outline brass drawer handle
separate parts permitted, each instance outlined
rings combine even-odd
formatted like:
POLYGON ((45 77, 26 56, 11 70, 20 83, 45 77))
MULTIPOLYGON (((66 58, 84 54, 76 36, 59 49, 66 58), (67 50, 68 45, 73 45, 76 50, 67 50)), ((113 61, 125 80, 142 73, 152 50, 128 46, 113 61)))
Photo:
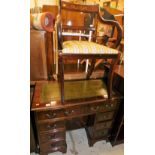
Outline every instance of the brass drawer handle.
POLYGON ((99 108, 99 106, 95 106, 97 107, 91 107, 92 112, 93 111, 97 111, 99 108))
POLYGON ((55 134, 51 135, 47 138, 50 140, 57 137, 56 136, 55 134))
POLYGON ((75 112, 74 110, 68 111, 66 110, 64 113, 66 116, 75 112))
POLYGON ((69 115, 69 112, 67 111, 64 112, 65 115, 69 115))
POLYGON ((106 118, 109 116, 107 115, 102 116, 105 118, 106 118))
POLYGON ((51 113, 53 114, 46 113, 48 114, 45 114, 48 119, 50 119, 56 117, 56 113, 51 113))
POLYGON ((115 104, 111 104, 111 107, 115 106, 113 105, 115 104))
POLYGON ((109 104, 106 104, 105 107, 109 107, 109 104))
POLYGON ((108 108, 114 107, 114 104, 112 103, 110 104, 106 104, 105 107, 108 108))
POLYGON ((48 129, 55 128, 58 126, 55 124, 53 125, 47 125, 47 127, 48 129))

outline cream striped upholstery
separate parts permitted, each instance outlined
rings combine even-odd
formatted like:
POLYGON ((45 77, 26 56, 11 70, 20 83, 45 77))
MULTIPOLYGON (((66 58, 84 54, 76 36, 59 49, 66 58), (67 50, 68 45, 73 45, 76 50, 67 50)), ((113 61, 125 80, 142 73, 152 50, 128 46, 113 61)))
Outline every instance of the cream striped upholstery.
POLYGON ((77 54, 117 54, 118 52, 117 50, 101 45, 93 42, 85 41, 67 41, 63 42, 63 48, 62 53, 68 53, 72 54, 70 53, 77 54))

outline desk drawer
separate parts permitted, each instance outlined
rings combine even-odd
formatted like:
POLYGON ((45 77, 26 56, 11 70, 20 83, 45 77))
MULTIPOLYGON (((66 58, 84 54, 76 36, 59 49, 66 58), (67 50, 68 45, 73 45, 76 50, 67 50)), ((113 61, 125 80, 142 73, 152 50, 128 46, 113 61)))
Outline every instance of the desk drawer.
POLYGON ((109 129, 95 130, 94 127, 89 127, 87 131, 89 136, 90 136, 91 139, 98 139, 103 138, 108 136, 109 130, 109 129))
POLYGON ((103 129, 105 130, 96 131, 94 135, 94 138, 102 138, 108 135, 108 131, 110 130, 106 129, 103 129))
POLYGON ((85 114, 85 106, 73 106, 75 107, 67 108, 64 110, 64 115, 67 117, 72 116, 70 117, 74 116, 78 116, 82 114, 85 114))
POLYGON ((117 106, 117 101, 113 101, 109 102, 98 103, 90 105, 89 106, 87 110, 89 113, 104 112, 108 111, 115 110, 117 106))
POLYGON ((65 122, 63 121, 58 121, 60 122, 48 123, 42 123, 38 124, 38 125, 39 132, 44 132, 48 131, 57 130, 60 128, 65 128, 65 122))
POLYGON ((54 141, 56 139, 60 139, 65 140, 65 136, 66 138, 65 133, 66 135, 65 130, 61 132, 56 132, 45 134, 40 134, 40 142, 43 143, 47 143, 49 141, 54 141))
POLYGON ((114 110, 117 108, 118 102, 117 100, 113 100, 115 101, 110 101, 106 103, 102 104, 101 103, 100 110, 102 111, 106 111, 104 112, 114 110))
POLYGON ((40 149, 44 152, 45 149, 45 152, 48 152, 52 150, 57 150, 57 148, 64 147, 66 146, 66 141, 64 140, 58 140, 58 141, 47 143, 40 144, 40 149))
POLYGON ((95 130, 99 130, 107 128, 111 128, 112 124, 112 121, 106 121, 106 122, 95 124, 95 128, 94 126, 95 130))
POLYGON ((88 110, 87 108, 88 112, 89 113, 95 113, 100 111, 101 105, 102 104, 92 104, 94 105, 89 105, 88 110))
POLYGON ((47 120, 53 119, 56 118, 64 117, 64 112, 61 108, 61 110, 53 110, 55 111, 50 110, 41 112, 37 112, 37 117, 38 121, 47 120))
POLYGON ((99 122, 112 119, 114 115, 114 112, 108 112, 104 113, 100 113, 96 114, 96 122, 99 122))

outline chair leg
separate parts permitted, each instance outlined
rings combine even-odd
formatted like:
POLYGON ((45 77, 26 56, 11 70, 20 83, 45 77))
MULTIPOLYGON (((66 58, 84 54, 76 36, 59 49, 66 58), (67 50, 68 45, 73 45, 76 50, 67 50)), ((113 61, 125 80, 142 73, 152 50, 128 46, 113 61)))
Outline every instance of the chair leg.
POLYGON ((88 72, 89 60, 88 58, 86 61, 86 65, 85 72, 87 73, 88 72))
POLYGON ((120 58, 120 53, 119 53, 117 58, 114 60, 112 62, 110 66, 110 69, 108 75, 108 89, 107 87, 108 91, 108 98, 111 99, 112 97, 112 86, 113 78, 115 67, 117 64, 120 58))
POLYGON ((92 59, 91 65, 90 68, 87 73, 86 79, 89 79, 94 69, 96 61, 96 59, 92 59))
POLYGON ((61 96, 61 101, 63 105, 64 101, 64 70, 63 59, 62 55, 59 55, 59 68, 60 78, 59 76, 60 80, 60 84, 61 96))

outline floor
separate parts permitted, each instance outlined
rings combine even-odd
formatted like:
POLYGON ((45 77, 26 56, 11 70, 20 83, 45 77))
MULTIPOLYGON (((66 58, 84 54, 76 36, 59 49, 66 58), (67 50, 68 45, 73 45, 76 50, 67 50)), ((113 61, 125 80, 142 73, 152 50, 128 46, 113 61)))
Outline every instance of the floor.
MULTIPOLYGON (((88 144, 88 142, 86 134, 85 129, 80 129, 76 130, 68 131, 66 135, 67 147, 67 153, 65 154, 63 154, 59 152, 51 153, 47 155, 124 155, 124 144, 117 145, 113 147, 111 145, 109 142, 107 143, 104 141, 102 141, 95 143, 93 147, 89 147, 88 144)), ((38 154, 32 153, 29 155, 36 155, 38 154)))

